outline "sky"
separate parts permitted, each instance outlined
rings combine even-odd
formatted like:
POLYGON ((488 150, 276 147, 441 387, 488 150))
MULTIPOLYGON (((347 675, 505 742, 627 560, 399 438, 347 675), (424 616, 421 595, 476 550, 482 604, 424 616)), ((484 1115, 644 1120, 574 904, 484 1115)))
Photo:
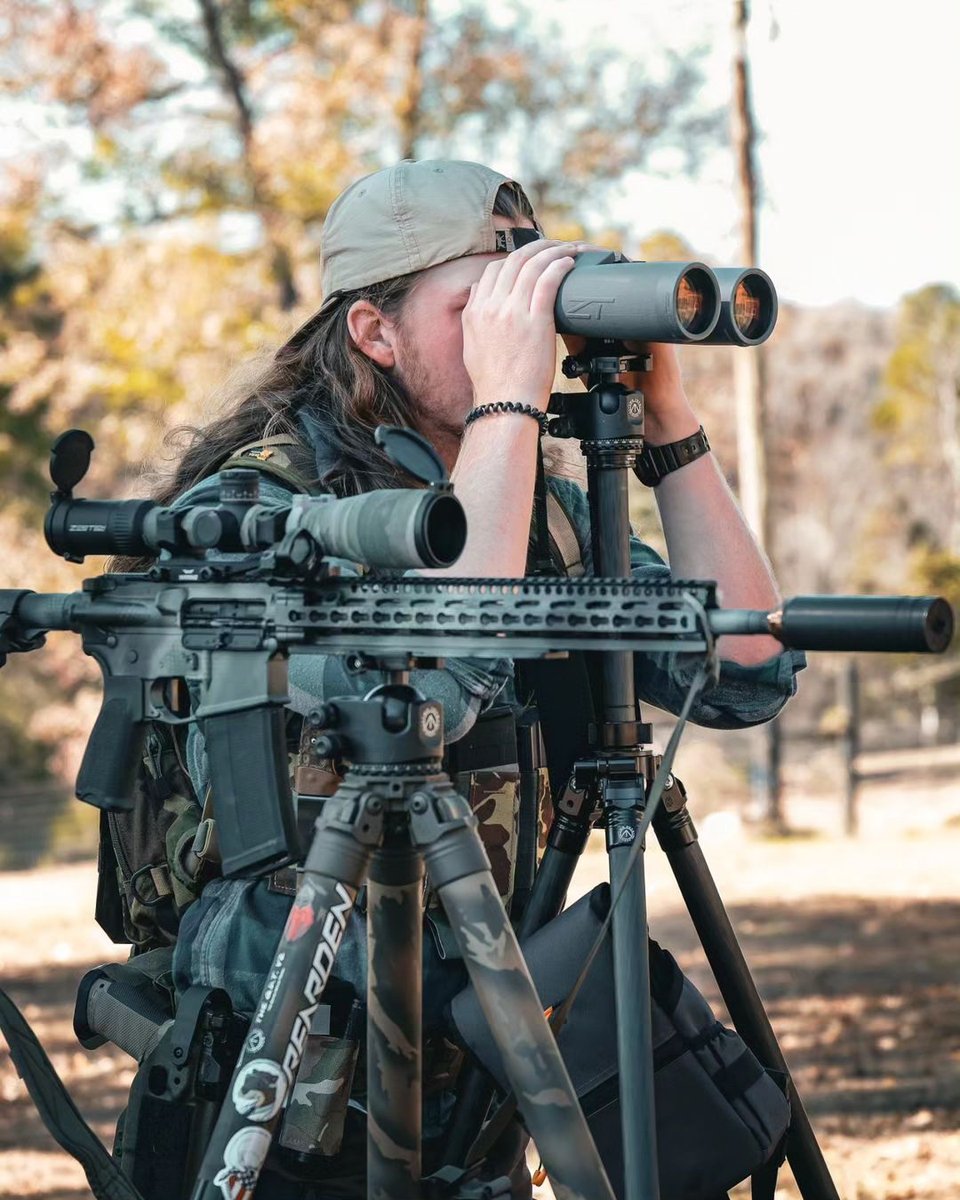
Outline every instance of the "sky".
MULTIPOLYGON (((813 306, 851 298, 879 308, 892 305, 906 292, 933 281, 960 284, 960 0, 754 0, 749 44, 755 113, 763 137, 758 150, 764 201, 759 224, 759 263, 775 280, 781 298, 813 306)), ((672 227, 715 264, 736 261, 737 213, 730 154, 715 155, 699 181, 635 178, 618 201, 617 217, 648 228, 672 227)), ((708 45, 706 98, 725 105, 730 93, 731 0, 590 0, 591 23, 626 48, 641 29, 648 44, 683 48, 683 38, 708 45)), ((584 0, 555 0, 557 19, 576 27, 582 20, 584 0)))

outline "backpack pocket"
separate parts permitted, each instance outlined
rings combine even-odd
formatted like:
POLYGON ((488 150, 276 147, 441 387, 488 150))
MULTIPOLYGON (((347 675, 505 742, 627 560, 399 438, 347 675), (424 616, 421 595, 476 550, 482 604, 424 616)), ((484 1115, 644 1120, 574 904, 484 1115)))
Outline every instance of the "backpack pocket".
MULTIPOLYGON (((735 1033, 718 1022, 706 1000, 680 970, 670 953, 648 940, 653 1008, 653 1061, 660 1193, 672 1200, 710 1200, 747 1177, 773 1157, 789 1124, 789 1105, 783 1089, 735 1033)), ((616 1195, 623 1196, 623 1162, 612 951, 607 937, 556 1039, 616 1195)), ((544 1008, 560 1006, 570 992, 609 907, 609 885, 602 884, 524 942, 523 951, 544 1008)), ((508 1087, 498 1049, 471 987, 466 989, 451 1002, 451 1017, 459 1037, 503 1087, 508 1087)))

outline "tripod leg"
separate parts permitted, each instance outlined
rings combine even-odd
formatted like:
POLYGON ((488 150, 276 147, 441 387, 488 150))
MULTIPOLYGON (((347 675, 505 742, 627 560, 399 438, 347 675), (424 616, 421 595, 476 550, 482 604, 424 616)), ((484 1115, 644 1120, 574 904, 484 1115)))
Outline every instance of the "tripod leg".
MULTIPOLYGON (((653 825, 659 841, 667 857, 730 1016, 738 1032, 763 1065, 789 1075, 789 1070, 725 909, 698 842, 696 831, 685 805, 671 804, 665 795, 664 802, 654 818, 653 825)), ((790 1080, 791 1119, 786 1142, 786 1155, 803 1200, 840 1200, 800 1097, 790 1080)))
POLYGON ((419 854, 408 845, 383 847, 374 853, 368 879, 368 952, 367 1079, 368 1131, 367 1148, 368 1196, 374 1200, 408 1200, 416 1195, 421 1173, 422 919, 423 862, 419 854))
MULTIPOLYGON (((561 813, 552 823, 545 852, 517 930, 517 938, 521 942, 559 913, 571 882, 575 867, 586 844, 590 828, 589 821, 575 822, 561 813)), ((469 1152, 479 1132, 496 1090, 491 1078, 479 1065, 469 1063, 459 1075, 457 1101, 450 1127, 446 1148, 447 1162, 467 1166, 469 1152)))
POLYGON ((191 1194, 193 1200, 248 1200, 252 1197, 275 1130, 280 1121, 287 1092, 293 1086, 313 1017, 328 979, 373 848, 338 830, 326 829, 317 835, 308 855, 296 901, 291 910, 231 1082, 191 1194))
MULTIPOLYGON (((450 920, 479 1001, 503 1058, 503 1064, 526 1124, 547 1164, 557 1200, 613 1200, 613 1194, 566 1070, 490 872, 489 865, 475 829, 460 824, 437 836, 435 823, 421 844, 428 875, 450 920)), ((428 806, 428 798, 413 797, 415 809, 419 799, 422 813, 428 806)))
POLYGON ((646 896, 643 852, 630 867, 630 853, 637 836, 637 801, 643 798, 642 780, 608 780, 604 788, 611 892, 623 895, 612 917, 612 943, 617 1004, 616 1009, 618 1056, 620 1064, 620 1094, 626 1200, 659 1200, 659 1184, 653 1081, 652 1008, 647 940, 646 896), (625 1070, 623 1065, 643 1065, 649 1069, 625 1070))

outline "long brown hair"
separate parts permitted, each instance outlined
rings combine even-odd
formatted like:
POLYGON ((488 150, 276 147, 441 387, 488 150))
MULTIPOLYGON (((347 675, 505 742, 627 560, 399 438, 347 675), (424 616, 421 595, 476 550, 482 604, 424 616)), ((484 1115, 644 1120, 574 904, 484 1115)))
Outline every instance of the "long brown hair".
MULTIPOLYGON (((165 505, 205 477, 213 474, 240 447, 280 433, 303 437, 296 415, 303 410, 314 413, 330 430, 339 461, 333 473, 324 482, 339 497, 399 485, 399 473, 372 438, 378 423, 406 426, 415 424, 414 404, 395 375, 376 364, 354 345, 346 323, 351 304, 365 299, 401 324, 403 308, 422 274, 416 272, 346 293, 317 313, 263 363, 239 382, 226 398, 226 412, 202 428, 186 426, 173 430, 167 439, 186 440, 188 445, 172 472, 153 490, 153 498, 165 505)), ((496 197, 493 212, 510 220, 535 219, 529 200, 518 185, 504 183, 496 197)))

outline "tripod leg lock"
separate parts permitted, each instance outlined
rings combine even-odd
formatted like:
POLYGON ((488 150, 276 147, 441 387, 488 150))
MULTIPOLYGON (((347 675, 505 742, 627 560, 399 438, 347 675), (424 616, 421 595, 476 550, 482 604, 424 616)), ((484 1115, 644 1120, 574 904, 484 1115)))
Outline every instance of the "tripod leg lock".
POLYGON ((490 861, 476 832, 477 821, 465 800, 445 781, 427 785, 413 793, 410 800, 410 833, 413 844, 424 853, 432 888, 437 889, 469 875, 490 870, 490 861))

